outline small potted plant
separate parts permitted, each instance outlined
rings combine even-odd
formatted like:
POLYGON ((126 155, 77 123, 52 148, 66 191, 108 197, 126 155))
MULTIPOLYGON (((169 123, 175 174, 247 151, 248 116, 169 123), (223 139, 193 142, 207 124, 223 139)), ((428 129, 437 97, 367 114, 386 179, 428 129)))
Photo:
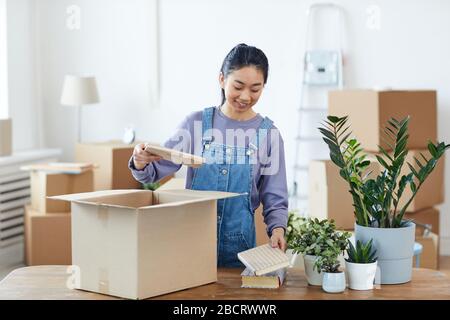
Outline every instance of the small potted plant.
POLYGON ((375 156, 383 171, 374 179, 370 179, 366 170, 372 162, 363 151, 360 143, 354 138, 347 123, 348 117, 328 116, 323 126, 319 129, 329 149, 331 161, 339 168, 340 176, 347 182, 353 201, 355 222, 355 239, 366 242, 373 238, 373 245, 378 253, 378 266, 380 270, 380 284, 395 284, 409 282, 412 276, 412 261, 415 233, 415 224, 405 219, 404 215, 409 205, 446 151, 450 146, 442 142, 428 142, 429 155, 421 154, 420 158, 414 157, 414 163, 407 163, 406 158, 408 151, 407 147, 409 116, 399 121, 391 117, 383 131, 385 144, 390 148, 379 147, 380 154, 375 156), (401 201, 404 191, 409 187, 412 193, 403 204, 401 201), (402 175, 402 169, 406 163, 410 172, 402 175))
POLYGON ((324 257, 328 256, 331 249, 339 248, 338 252, 343 252, 346 248, 347 244, 347 240, 351 235, 347 232, 337 232, 334 220, 319 220, 316 218, 313 219, 309 218, 304 221, 299 227, 298 232, 292 240, 292 245, 293 253, 301 253, 303 257, 305 269, 305 273, 308 283, 311 285, 321 286, 322 284, 323 273, 321 273, 321 267, 324 257))
POLYGON ((338 243, 333 243, 328 246, 326 250, 322 251, 320 255, 317 259, 315 265, 317 269, 323 273, 322 289, 326 292, 331 293, 339 293, 344 291, 346 287, 346 283, 345 274, 340 268, 340 263, 338 257, 343 251, 342 246, 338 243))
POLYGON ((349 288, 355 290, 369 290, 373 289, 374 280, 377 268, 377 262, 376 251, 372 247, 372 243, 373 239, 365 243, 358 240, 356 243, 356 248, 349 240, 349 246, 347 250, 348 258, 345 259, 346 270, 348 278, 349 288))

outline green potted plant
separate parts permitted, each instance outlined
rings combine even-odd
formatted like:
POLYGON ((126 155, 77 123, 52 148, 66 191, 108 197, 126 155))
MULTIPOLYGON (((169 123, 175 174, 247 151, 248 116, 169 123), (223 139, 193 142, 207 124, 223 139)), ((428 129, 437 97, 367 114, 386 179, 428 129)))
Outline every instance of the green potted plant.
POLYGON ((336 293, 343 292, 346 287, 346 283, 345 274, 340 268, 340 263, 338 258, 345 248, 349 234, 342 234, 340 240, 329 243, 323 251, 319 255, 314 266, 323 273, 322 288, 325 292, 332 293, 336 293))
POLYGON ((413 158, 420 170, 415 169, 411 163, 406 163, 411 171, 405 175, 400 174, 408 152, 407 148, 409 116, 400 121, 393 118, 389 120, 384 132, 384 138, 386 145, 392 149, 391 153, 379 145, 380 155, 376 156, 377 161, 383 168, 382 172, 374 179, 369 179, 366 170, 371 162, 363 152, 359 142, 355 138, 350 138, 352 134, 347 125, 348 117, 329 116, 320 130, 324 141, 329 146, 331 161, 339 167, 341 177, 347 181, 351 195, 353 199, 354 213, 356 219, 355 228, 355 238, 365 243, 373 238, 373 244, 378 253, 378 264, 380 268, 381 284, 405 283, 411 280, 412 270, 412 259, 415 234, 415 224, 403 219, 406 210, 427 178, 431 173, 439 160, 450 146, 443 143, 428 141, 429 158, 422 154, 420 159, 413 158), (409 187, 412 192, 411 196, 404 205, 399 205, 404 190, 409 187))
POLYGON ((377 263, 376 250, 372 246, 373 239, 366 243, 364 243, 358 240, 355 247, 349 240, 349 246, 347 250, 348 258, 345 259, 345 263, 347 275, 348 276, 349 288, 355 290, 372 290, 374 282, 377 268, 377 263))
POLYGON ((322 220, 308 218, 299 226, 298 233, 293 237, 291 246, 294 254, 299 253, 303 255, 306 277, 309 284, 318 286, 322 285, 323 274, 321 272, 322 265, 328 266, 325 262, 325 258, 337 247, 341 253, 347 247, 347 240, 351 235, 347 232, 341 232, 337 231, 333 220, 330 221, 326 219, 322 220))

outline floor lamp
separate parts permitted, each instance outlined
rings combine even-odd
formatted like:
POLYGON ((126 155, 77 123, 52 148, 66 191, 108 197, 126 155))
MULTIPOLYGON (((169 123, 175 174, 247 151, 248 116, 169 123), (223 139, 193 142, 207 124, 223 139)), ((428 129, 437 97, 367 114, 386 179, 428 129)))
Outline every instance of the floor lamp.
POLYGON ((82 111, 82 107, 85 105, 97 103, 100 101, 99 98, 96 81, 95 77, 83 77, 71 75, 66 75, 64 81, 61 99, 61 104, 68 106, 74 106, 78 107, 78 142, 81 142, 82 111))

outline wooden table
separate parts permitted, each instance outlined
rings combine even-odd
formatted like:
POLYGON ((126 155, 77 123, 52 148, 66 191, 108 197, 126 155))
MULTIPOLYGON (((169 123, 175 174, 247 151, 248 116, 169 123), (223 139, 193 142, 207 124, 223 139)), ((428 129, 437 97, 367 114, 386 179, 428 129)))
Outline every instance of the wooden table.
MULTIPOLYGON (((255 289, 241 288, 240 269, 218 269, 218 282, 157 297, 154 299, 192 300, 201 299, 205 300, 214 299, 222 299, 242 300, 251 299, 258 300, 271 299, 294 300, 339 299, 392 299, 399 300, 422 299, 450 299, 450 278, 438 271, 427 269, 414 269, 411 282, 399 285, 383 285, 378 289, 367 291, 356 291, 347 289, 343 294, 327 294, 319 287, 308 286, 303 271, 298 269, 289 269, 286 281, 281 289, 255 289)), ((34 266, 17 269, 11 272, 5 279, 0 282, 0 299, 92 299, 97 300, 118 299, 114 297, 79 290, 72 290, 65 287, 68 276, 66 272, 67 266, 34 266)))

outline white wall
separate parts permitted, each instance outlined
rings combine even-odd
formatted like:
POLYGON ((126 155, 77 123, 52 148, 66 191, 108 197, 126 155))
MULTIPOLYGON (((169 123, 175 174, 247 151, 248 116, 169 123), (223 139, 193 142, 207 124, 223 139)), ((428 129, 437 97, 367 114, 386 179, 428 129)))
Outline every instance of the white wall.
POLYGON ((101 0, 91 1, 39 0, 38 13, 40 22, 39 27, 41 39, 39 50, 42 99, 46 116, 43 121, 46 146, 57 146, 63 148, 66 159, 72 159, 74 151, 74 143, 76 139, 76 108, 63 106, 59 103, 64 75, 72 73, 96 75, 97 79, 101 103, 83 107, 82 137, 83 141, 102 141, 121 137, 125 126, 134 124, 141 138, 151 138, 148 128, 157 126, 162 122, 151 113, 150 81, 152 77, 151 60, 152 52, 151 43, 152 7, 146 0, 101 0), (80 30, 67 29, 66 22, 68 15, 65 9, 71 5, 78 5, 81 10, 80 30))
MULTIPOLYGON (((165 140, 188 112, 219 103, 220 95, 217 78, 221 62, 227 52, 237 43, 244 42, 258 46, 266 52, 270 62, 269 81, 257 111, 272 118, 280 129, 286 142, 288 171, 292 164, 296 120, 294 116, 299 103, 299 93, 306 21, 305 10, 312 1, 240 0, 215 1, 201 0, 160 0, 161 40, 161 105, 158 109, 151 105, 150 93, 151 69, 152 13, 148 2, 143 0, 39 0, 37 4, 39 48, 39 73, 44 119, 44 146, 64 148, 66 160, 72 159, 76 125, 75 110, 58 105, 63 75, 71 72, 96 74, 102 101, 99 105, 87 107, 84 115, 83 132, 84 140, 103 140, 121 137, 123 128, 130 123, 135 125, 139 139, 157 141, 165 140), (66 7, 72 4, 78 4, 82 10, 81 31, 70 31, 65 27, 66 7)), ((450 142, 450 129, 446 124, 450 118, 450 44, 447 40, 450 27, 450 2, 443 0, 380 1, 372 0, 341 0, 336 2, 345 7, 347 32, 345 49, 346 83, 348 87, 387 86, 395 88, 432 88, 438 90, 439 118, 439 137, 450 142), (366 11, 369 5, 378 5, 381 11, 380 30, 366 28, 368 16, 366 11)), ((450 255, 450 244, 444 245, 450 238, 449 200, 442 207, 444 251, 450 255)), ((447 169, 446 184, 450 186, 450 175, 447 169)), ((450 188, 446 189, 446 198, 450 200, 450 188)), ((445 162, 449 169, 449 156, 445 162)))
POLYGON ((0 119, 8 118, 9 114, 8 101, 8 76, 7 53, 7 14, 6 12, 7 8, 6 4, 6 0, 0 0, 0 119))
POLYGON ((34 39, 34 0, 7 0, 7 7, 8 16, 7 23, 8 55, 9 107, 9 115, 12 119, 13 125, 13 150, 17 151, 35 148, 39 146, 38 124, 37 120, 38 114, 38 106, 39 102, 37 98, 35 72, 35 59, 36 55, 34 39))

